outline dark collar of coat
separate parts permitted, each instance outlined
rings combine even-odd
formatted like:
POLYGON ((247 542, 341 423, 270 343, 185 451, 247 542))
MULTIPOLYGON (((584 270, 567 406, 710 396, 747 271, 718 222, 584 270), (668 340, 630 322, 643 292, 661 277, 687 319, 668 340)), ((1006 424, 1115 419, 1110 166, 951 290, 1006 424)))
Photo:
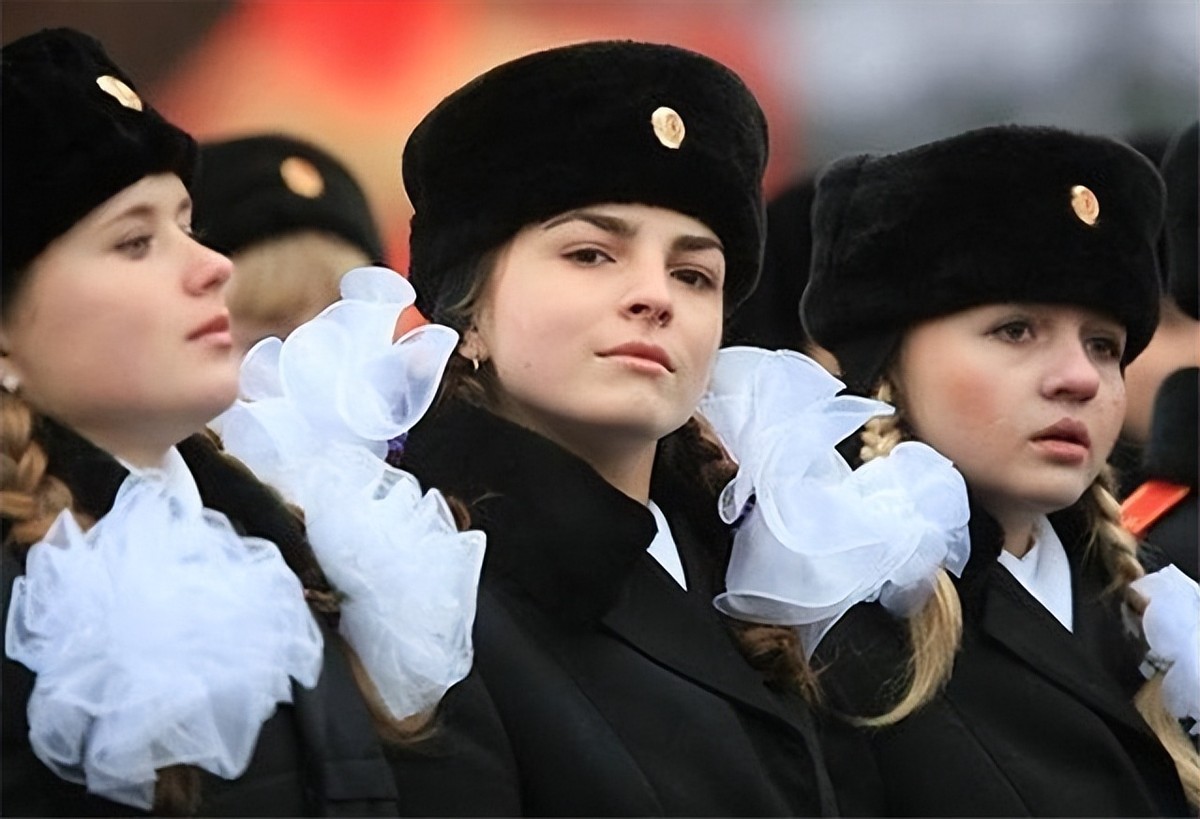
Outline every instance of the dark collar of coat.
MULTIPOLYGON (((594 622, 613 605, 622 583, 657 533, 654 519, 648 508, 610 485, 590 465, 544 437, 482 409, 452 402, 424 419, 407 437, 402 467, 414 473, 426 488, 435 488, 468 504, 472 527, 484 530, 488 536, 484 576, 518 585, 548 610, 579 623, 594 622)), ((656 472, 651 494, 662 481, 656 472)))
POLYGON ((1132 697, 1141 681, 1137 669, 1141 652, 1136 640, 1125 628, 1120 614, 1121 596, 1107 589, 1109 578, 1099 554, 1087 547, 1089 520, 1082 501, 1049 516, 1050 523, 1059 537, 1071 567, 1073 631, 1069 632, 996 560, 1003 540, 998 524, 973 501, 971 518, 972 554, 958 586, 965 616, 979 624, 979 628, 1038 672, 1090 704, 1096 711, 1144 736, 1150 732, 1132 704, 1132 697))

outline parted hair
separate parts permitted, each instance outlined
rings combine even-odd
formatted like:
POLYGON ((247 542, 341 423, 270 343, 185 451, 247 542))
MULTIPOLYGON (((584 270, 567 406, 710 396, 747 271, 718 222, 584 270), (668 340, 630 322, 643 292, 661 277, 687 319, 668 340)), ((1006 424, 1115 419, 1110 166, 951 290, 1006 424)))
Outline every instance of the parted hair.
MULTIPOLYGON (((884 726, 896 724, 930 702, 949 681, 962 636, 962 605, 955 585, 944 568, 937 571, 935 590, 925 606, 909 618, 907 625, 911 651, 902 695, 884 715, 853 718, 856 723, 866 726, 884 726)), ((1113 493, 1115 481, 1111 468, 1105 467, 1079 501, 1089 526, 1086 553, 1099 559, 1109 579, 1109 592, 1120 595, 1128 609, 1140 618, 1147 602, 1129 586, 1145 572, 1138 558, 1139 543, 1120 522, 1120 505, 1113 493)), ((1158 671, 1135 695, 1134 705, 1173 759, 1189 802, 1200 807, 1200 757, 1176 719, 1166 710, 1162 698, 1162 671, 1158 671)), ((871 419, 864 427, 859 455, 863 462, 888 455, 897 444, 914 436, 906 420, 903 390, 886 376, 875 389, 875 398, 894 404, 896 413, 871 419)))

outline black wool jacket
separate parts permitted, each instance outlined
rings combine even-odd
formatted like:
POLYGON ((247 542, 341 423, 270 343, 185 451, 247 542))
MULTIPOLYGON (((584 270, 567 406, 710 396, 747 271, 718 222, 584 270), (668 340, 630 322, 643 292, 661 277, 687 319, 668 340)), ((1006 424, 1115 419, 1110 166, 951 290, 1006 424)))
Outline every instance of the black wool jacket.
MULTIPOLYGON (((1050 517, 1069 558, 1073 598, 1073 632, 1066 629, 997 560, 1003 538, 995 522, 973 504, 971 522, 972 554, 957 587, 963 610, 963 636, 950 681, 942 693, 909 718, 883 729, 853 728, 829 714, 822 719, 829 763, 843 812, 850 815, 907 816, 1190 816, 1173 762, 1133 705, 1133 696, 1144 681, 1138 670, 1143 651, 1122 624, 1119 595, 1104 591, 1108 582, 1098 558, 1086 555, 1086 531, 1079 505, 1050 517)), ((858 715, 879 715, 890 705, 908 658, 906 627, 874 602, 853 607, 818 647, 815 659, 831 710, 858 715)))
MULTIPOLYGON (((715 500, 658 460, 650 492, 670 523, 688 580, 685 592, 647 551, 657 529, 650 511, 607 483, 589 465, 541 436, 477 408, 452 403, 424 419, 408 436, 403 463, 427 488, 434 487, 467 503, 474 525, 489 536, 475 630, 476 669, 495 706, 513 760, 521 814, 566 816, 669 815, 685 816, 830 815, 835 803, 810 712, 799 696, 770 688, 740 653, 734 637, 710 601, 721 587, 731 537, 717 516, 715 500)), ((488 727, 461 723, 453 729, 474 736, 488 727)))

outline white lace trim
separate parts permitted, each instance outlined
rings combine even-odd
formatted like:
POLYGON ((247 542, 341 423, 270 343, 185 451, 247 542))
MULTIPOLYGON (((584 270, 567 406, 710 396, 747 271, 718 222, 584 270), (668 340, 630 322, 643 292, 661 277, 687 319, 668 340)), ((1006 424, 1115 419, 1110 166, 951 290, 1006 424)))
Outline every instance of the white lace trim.
POLYGON ((891 613, 904 617, 918 609, 932 592, 934 572, 941 567, 959 575, 969 556, 968 507, 964 480, 949 461, 924 444, 903 442, 890 453, 853 471, 833 447, 871 417, 893 412, 887 403, 836 394, 845 386, 814 361, 798 353, 735 347, 720 350, 709 389, 699 406, 739 465, 739 473, 720 495, 720 514, 726 522, 740 521, 726 578, 727 591, 713 602, 726 614, 751 621, 796 626, 809 656, 830 627, 854 604, 878 599, 891 613))
POLYGON ((471 632, 485 541, 481 531, 459 532, 444 498, 434 489, 423 496, 416 478, 385 463, 388 441, 410 429, 428 409, 459 336, 449 328, 434 324, 418 327, 392 343, 396 317, 415 300, 410 284, 393 270, 375 267, 353 269, 342 278, 342 299, 282 340, 270 337, 253 346, 242 366, 242 398, 218 420, 226 449, 304 510, 309 539, 327 576, 344 595, 340 631, 356 651, 393 716, 401 718, 432 708, 451 685, 467 676, 472 662, 471 632))
POLYGON ((6 628, 6 654, 38 675, 27 707, 33 752, 59 776, 105 798, 146 810, 152 806, 156 769, 178 764, 194 765, 231 780, 243 774, 264 721, 292 697, 291 678, 308 688, 316 685, 322 662, 322 639, 298 581, 270 541, 239 536, 222 514, 193 505, 170 493, 163 481, 132 474, 121 487, 111 511, 85 534, 66 511, 26 556, 26 573, 15 580, 6 628))

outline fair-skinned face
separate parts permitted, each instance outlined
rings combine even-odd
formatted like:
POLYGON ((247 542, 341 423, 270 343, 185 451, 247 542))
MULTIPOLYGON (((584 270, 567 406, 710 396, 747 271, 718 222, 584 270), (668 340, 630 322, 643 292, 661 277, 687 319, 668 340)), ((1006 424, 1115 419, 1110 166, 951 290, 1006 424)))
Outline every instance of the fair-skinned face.
POLYGON ((474 327, 465 334, 463 354, 492 361, 502 391, 496 413, 550 438, 590 463, 627 494, 645 499, 656 442, 688 421, 706 386, 722 333, 725 257, 717 235, 700 221, 667 209, 631 204, 603 204, 575 210, 523 229, 501 249, 480 300, 474 327))
POLYGON ((1125 341, 1125 328, 1105 315, 1080 307, 1039 304, 991 304, 926 321, 908 331, 901 343, 895 375, 908 419, 917 437, 953 460, 984 507, 1005 528, 1006 548, 1023 555, 1029 532, 1036 518, 1074 504, 1095 480, 1115 443, 1125 410, 1125 387, 1119 364, 1125 341))
POLYGON ((172 173, 147 176, 108 199, 47 246, 32 263, 12 304, 6 305, 2 328, 5 372, 19 377, 22 396, 36 409, 64 423, 104 449, 137 465, 155 465, 171 446, 197 430, 235 400, 240 360, 234 350, 222 293, 233 269, 228 259, 199 244, 190 234, 191 200, 180 179, 172 173))

